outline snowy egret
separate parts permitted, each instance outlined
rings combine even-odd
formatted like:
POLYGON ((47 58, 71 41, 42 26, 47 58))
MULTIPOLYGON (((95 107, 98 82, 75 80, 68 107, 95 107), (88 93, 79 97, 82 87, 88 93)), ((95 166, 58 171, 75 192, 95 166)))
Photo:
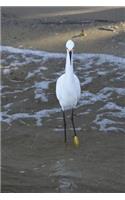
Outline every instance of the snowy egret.
POLYGON ((56 85, 56 93, 57 99, 58 99, 63 113, 64 129, 64 140, 65 144, 67 142, 66 127, 66 122, 65 111, 70 109, 72 110, 71 119, 74 132, 74 136, 73 141, 76 146, 80 145, 79 144, 79 139, 76 133, 74 121, 74 110, 75 106, 76 106, 81 94, 80 82, 78 78, 74 73, 73 66, 73 53, 74 43, 72 40, 68 40, 66 43, 67 54, 66 58, 65 73, 60 76, 57 80, 56 85))

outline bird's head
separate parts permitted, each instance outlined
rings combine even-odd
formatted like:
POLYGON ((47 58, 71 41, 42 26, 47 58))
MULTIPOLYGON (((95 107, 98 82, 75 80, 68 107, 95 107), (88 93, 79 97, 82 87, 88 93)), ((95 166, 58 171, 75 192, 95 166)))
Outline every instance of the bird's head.
POLYGON ((75 45, 73 41, 72 40, 68 40, 66 43, 66 47, 68 52, 69 52, 70 62, 71 64, 71 61, 73 49, 75 45))

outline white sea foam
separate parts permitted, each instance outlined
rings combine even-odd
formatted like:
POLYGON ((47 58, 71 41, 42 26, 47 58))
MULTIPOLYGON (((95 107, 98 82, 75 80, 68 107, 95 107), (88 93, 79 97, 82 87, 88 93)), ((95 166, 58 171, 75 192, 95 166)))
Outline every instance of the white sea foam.
POLYGON ((4 108, 5 109, 6 109, 10 108, 13 104, 14 103, 9 103, 3 106, 4 108))
POLYGON ((102 131, 107 132, 111 131, 115 131, 116 132, 121 131, 125 133, 125 129, 120 127, 119 126, 119 125, 124 126, 124 122, 119 119, 125 119, 125 107, 120 106, 113 102, 107 102, 103 107, 98 110, 102 112, 99 114, 97 114, 96 118, 93 122, 99 126, 99 130, 102 131), (113 118, 112 120, 108 118, 113 118), (116 121, 117 118, 117 123, 116 121))
POLYGON ((85 81, 82 82, 81 85, 84 86, 92 82, 93 78, 91 77, 87 77, 86 76, 85 81))
POLYGON ((109 98, 112 94, 113 93, 109 90, 106 90, 106 93, 105 90, 101 90, 95 94, 88 91, 82 91, 80 102, 80 105, 88 105, 86 104, 90 105, 88 104, 93 104, 98 101, 104 101, 108 99, 106 98, 109 98))
POLYGON ((114 110, 122 111, 123 109, 123 107, 117 105, 117 104, 113 102, 109 102, 107 103, 101 108, 99 109, 102 111, 107 110, 111 110, 116 111, 114 110))
POLYGON ((102 76, 103 74, 103 76, 107 74, 109 72, 105 71, 97 71, 97 74, 102 76))
POLYGON ((118 126, 120 125, 124 125, 124 123, 122 122, 117 122, 117 124, 115 120, 107 119, 109 118, 103 118, 106 117, 101 114, 98 114, 96 117, 96 118, 93 122, 97 125, 99 126, 99 130, 107 133, 108 132, 114 131, 118 133, 120 131, 124 133, 125 133, 125 129, 118 126))
POLYGON ((108 93, 112 93, 113 92, 122 96, 124 96, 125 94, 125 88, 121 88, 111 87, 106 87, 104 88, 99 92, 104 94, 108 93))
MULTIPOLYGON (((57 132, 61 132, 59 131, 63 132, 65 130, 62 128, 54 128, 53 130, 57 132)), ((75 127, 76 131, 81 131, 83 129, 80 127, 76 128, 75 127)), ((71 131, 74 129, 72 128, 67 129, 71 131)))
MULTIPOLYGON (((28 55, 32 55, 41 57, 50 58, 65 58, 65 54, 63 53, 55 53, 37 50, 28 49, 24 49, 16 48, 8 46, 0 46, 0 51, 11 53, 18 54, 28 55)), ((74 57, 75 59, 84 60, 84 62, 87 58, 88 60, 97 58, 99 60, 96 63, 100 64, 108 62, 110 62, 121 65, 122 64, 124 64, 123 67, 125 68, 125 58, 122 58, 117 56, 106 54, 91 54, 85 53, 81 53, 79 54, 75 54, 74 57)), ((91 65, 93 61, 91 60, 89 64, 90 65, 91 65)))
POLYGON ((49 83, 52 81, 44 81, 40 82, 36 82, 34 88, 35 86, 35 99, 41 99, 41 101, 47 102, 48 100, 48 99, 45 93, 45 89, 48 89, 49 85, 49 83))
POLYGON ((6 123, 10 124, 15 121, 21 119, 31 119, 31 118, 36 120, 36 124, 37 126, 41 126, 42 124, 42 119, 46 117, 49 117, 51 113, 52 114, 53 114, 57 112, 60 112, 60 108, 52 108, 54 109, 49 109, 41 110, 37 112, 33 113, 35 114, 23 113, 18 113, 12 114, 10 115, 6 113, 8 112, 2 112, 0 116, 1 116, 1 121, 5 122, 6 123))
POLYGON ((34 77, 36 75, 41 75, 43 73, 41 72, 48 69, 42 66, 37 69, 32 71, 33 72, 28 72, 28 73, 25 79, 28 79, 34 77))
POLYGON ((3 74, 6 75, 10 74, 10 71, 12 71, 8 68, 4 69, 3 70, 3 74))
MULTIPOLYGON (((83 113, 83 109, 78 115, 83 115, 86 117, 93 112, 93 106, 89 107, 99 101, 104 105, 100 108, 95 109, 95 119, 91 123, 95 125, 100 131, 107 132, 125 132, 123 120, 125 119, 125 107, 118 105, 116 102, 117 97, 124 98, 125 94, 124 80, 125 66, 125 58, 104 54, 89 54, 81 53, 74 55, 74 67, 77 63, 77 60, 81 61, 77 69, 80 75, 81 83, 83 87, 81 98, 78 107, 84 106, 84 109, 87 108, 83 113), (112 75, 113 71, 113 77, 111 76, 110 81, 106 78, 107 82, 105 87, 102 80, 100 87, 97 87, 98 91, 93 89, 91 93, 87 87, 94 83, 96 88, 96 80, 100 75, 107 78, 109 77, 106 75, 112 75)), ((2 61, 4 67, 2 69, 3 75, 8 79, 11 70, 18 70, 22 66, 26 65, 27 74, 23 83, 19 82, 15 82, 15 89, 9 88, 12 86, 1 86, 2 88, 9 87, 4 91, 3 96, 9 95, 16 94, 16 98, 25 91, 25 99, 28 99, 27 93, 30 89, 34 89, 30 92, 35 92, 34 99, 39 99, 43 102, 48 102, 48 92, 50 83, 55 82, 55 78, 63 73, 62 68, 61 68, 55 72, 55 71, 51 69, 51 77, 49 73, 43 71, 49 69, 46 63, 49 59, 56 59, 60 67, 65 58, 65 53, 54 53, 29 49, 17 48, 5 46, 2 46, 1 51, 8 53, 2 61), (30 63, 35 65, 30 68, 30 63), (34 82, 35 78, 37 80, 34 82)), ((17 120, 34 119, 37 126, 41 126, 44 117, 50 117, 50 115, 60 111, 61 110, 55 107, 51 109, 44 109, 36 112, 32 110, 22 113, 18 112, 13 114, 8 114, 10 111, 13 113, 14 103, 9 103, 3 106, 4 110, 2 114, 2 121, 6 123, 10 124, 17 120)), ((61 131, 62 129, 58 128, 54 131, 61 131)), ((34 100, 34 104, 38 101, 34 100)))
POLYGON ((62 53, 51 53, 44 51, 34 50, 30 49, 26 49, 16 48, 8 46, 1 46, 0 51, 11 53, 18 54, 28 55, 32 55, 40 57, 52 58, 56 57, 54 58, 63 58, 64 56, 64 54, 62 53))
POLYGON ((48 89, 48 88, 50 81, 43 81, 39 82, 36 82, 35 85, 36 88, 44 89, 48 89))

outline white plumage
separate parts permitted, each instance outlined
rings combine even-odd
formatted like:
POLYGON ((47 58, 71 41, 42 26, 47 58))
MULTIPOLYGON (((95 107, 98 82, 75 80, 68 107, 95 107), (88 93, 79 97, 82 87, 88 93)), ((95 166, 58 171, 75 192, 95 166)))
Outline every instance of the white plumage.
POLYGON ((73 41, 69 40, 68 40, 66 44, 67 51, 66 62, 65 69, 65 73, 58 78, 57 80, 56 87, 56 94, 57 98, 59 101, 61 107, 63 111, 74 108, 76 105, 80 97, 81 93, 80 83, 78 77, 74 74, 73 65, 73 49, 74 45, 73 41))

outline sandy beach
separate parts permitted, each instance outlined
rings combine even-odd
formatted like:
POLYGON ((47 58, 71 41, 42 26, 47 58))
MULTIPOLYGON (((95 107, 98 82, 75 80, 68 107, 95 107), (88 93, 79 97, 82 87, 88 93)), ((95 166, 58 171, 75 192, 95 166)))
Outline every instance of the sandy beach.
POLYGON ((125 8, 109 7, 74 7, 70 7, 68 8, 64 7, 58 8, 46 7, 42 8, 38 7, 32 8, 19 8, 13 7, 11 8, 2 8, 2 43, 5 45, 17 47, 31 48, 40 49, 48 51, 55 51, 64 52, 65 41, 73 37, 76 44, 76 52, 93 53, 107 53, 117 55, 121 55, 125 56, 125 8), (83 26, 85 32, 85 36, 79 37, 83 26), (106 30, 100 29, 104 27, 108 29, 106 30))
POLYGON ((92 193, 121 193, 125 192, 125 177, 124 173, 125 165, 125 78, 125 7, 86 7, 27 7, 2 7, 2 52, 1 67, 2 83, 1 87, 2 97, 2 121, 1 119, 2 128, 2 193, 25 193, 29 192, 40 193, 67 193, 92 193), (57 78, 64 72, 65 60, 65 43, 68 39, 72 39, 75 43, 74 58, 74 70, 80 80, 82 92, 81 98, 75 111, 75 121, 77 133, 80 139, 80 146, 77 148, 72 144, 73 132, 70 119, 70 111, 67 111, 67 126, 68 142, 65 146, 63 139, 63 120, 61 110, 55 94, 55 86, 57 78))

